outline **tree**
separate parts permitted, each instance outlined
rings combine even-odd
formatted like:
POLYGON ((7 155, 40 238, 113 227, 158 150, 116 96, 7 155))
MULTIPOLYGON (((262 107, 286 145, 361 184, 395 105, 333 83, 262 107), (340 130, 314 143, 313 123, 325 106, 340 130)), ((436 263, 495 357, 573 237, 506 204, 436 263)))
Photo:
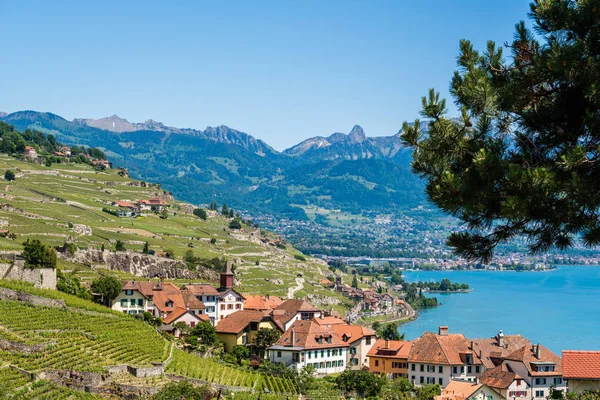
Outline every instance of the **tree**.
POLYGON ((185 343, 193 348, 196 348, 198 345, 198 338, 197 336, 189 335, 184 339, 185 343))
POLYGON ((168 213, 167 209, 163 207, 160 213, 160 218, 163 219, 167 219, 168 217, 168 213))
POLYGON ((113 276, 102 276, 92 281, 90 288, 93 293, 100 294, 102 298, 103 303, 108 306, 112 300, 116 298, 122 289, 122 285, 120 280, 113 276))
POLYGON ((503 50, 490 41, 482 54, 474 49, 470 42, 461 40, 458 66, 451 83, 450 92, 461 114, 458 120, 447 118, 445 102, 431 89, 428 98, 423 98, 422 115, 429 120, 427 136, 421 133, 418 121, 412 126, 404 123, 402 139, 414 149, 412 169, 427 180, 427 195, 439 208, 463 221, 468 230, 451 234, 447 242, 459 256, 488 262, 498 244, 519 236, 527 238, 532 254, 553 248, 564 249, 571 247, 579 236, 587 247, 600 244, 599 182, 600 168, 600 100, 598 84, 600 80, 598 1, 555 0, 534 2, 529 6, 535 34, 528 30, 523 21, 517 24, 513 42, 507 46, 511 53, 508 60, 503 59, 503 50))
POLYGON ((150 249, 149 248, 149 243, 147 242, 145 242, 143 248, 143 250, 142 250, 144 254, 149 254, 150 249))
POLYGON ((266 350, 274 344, 279 339, 280 335, 278 331, 274 329, 264 328, 259 328, 257 333, 252 342, 255 347, 257 351, 261 356, 265 354, 266 350))
POLYGON ((22 255, 25 260, 25 266, 29 268, 56 268, 57 260, 56 251, 52 248, 43 244, 40 240, 36 239, 28 240, 24 244, 24 250, 22 255))
POLYGON ((210 322, 205 321, 201 321, 191 330, 190 334, 198 337, 201 343, 210 346, 217 344, 218 340, 214 326, 212 326, 210 322))
POLYGON ((230 353, 232 356, 236 358, 237 363, 241 365, 241 361, 244 359, 248 359, 250 356, 250 352, 248 348, 248 347, 241 345, 237 345, 232 348, 232 349, 230 353))
POLYGON ((386 383, 386 379, 378 375, 373 374, 369 372, 360 370, 346 370, 336 378, 335 381, 339 389, 345 393, 355 393, 360 397, 377 397, 386 383))
POLYGON ((352 287, 356 289, 358 289, 359 285, 357 276, 358 275, 354 274, 352 282, 352 287))
POLYGON ((431 400, 436 396, 440 395, 441 394, 441 390, 440 385, 437 384, 433 385, 426 385, 421 387, 417 389, 416 393, 415 400, 431 400))
POLYGON ((167 384, 156 394, 151 398, 154 400, 208 400, 213 398, 210 388, 206 386, 196 387, 187 381, 180 381, 167 384))
POLYGON ((241 229, 242 227, 241 221, 239 219, 235 218, 230 222, 229 227, 231 229, 241 229))
POLYGON ((72 273, 67 274, 63 273, 59 270, 57 270, 57 290, 69 294, 74 295, 83 299, 88 300, 92 299, 91 295, 85 286, 82 286, 80 281, 78 277, 72 273))
POLYGON ((208 216, 206 210, 202 208, 196 208, 193 210, 193 214, 203 220, 207 220, 208 216))
POLYGON ((6 170, 4 175, 4 179, 8 181, 12 181, 16 179, 15 173, 11 170, 6 170))
POLYGON ((450 280, 446 278, 445 278, 441 280, 440 285, 440 290, 443 291, 447 291, 451 289, 452 288, 452 284, 450 280))
POLYGON ((125 251, 126 249, 124 244, 125 243, 120 240, 117 240, 115 246, 115 251, 125 251))
POLYGON ((389 323, 384 325, 381 325, 377 331, 377 336, 385 340, 404 340, 405 335, 398 332, 398 323, 389 323))
POLYGON ((229 212, 227 204, 223 204, 222 207, 221 214, 224 216, 229 216, 229 212))

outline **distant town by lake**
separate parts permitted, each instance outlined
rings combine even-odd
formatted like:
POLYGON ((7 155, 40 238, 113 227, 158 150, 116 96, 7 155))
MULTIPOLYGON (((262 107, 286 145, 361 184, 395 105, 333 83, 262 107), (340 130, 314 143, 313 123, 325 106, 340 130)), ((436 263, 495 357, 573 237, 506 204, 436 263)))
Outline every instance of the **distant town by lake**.
POLYGON ((448 325, 450 333, 463 333, 469 338, 495 336, 500 329, 506 334, 521 334, 535 343, 541 343, 558 354, 565 349, 600 349, 600 266, 559 266, 555 270, 544 272, 483 271, 405 271, 403 275, 408 282, 439 280, 447 278, 454 282, 467 283, 474 292, 445 294, 428 292, 427 296, 435 296, 444 305, 431 309, 422 310, 416 320, 400 326, 399 331, 406 333, 407 340, 421 336, 426 331, 436 332, 439 325, 448 325))

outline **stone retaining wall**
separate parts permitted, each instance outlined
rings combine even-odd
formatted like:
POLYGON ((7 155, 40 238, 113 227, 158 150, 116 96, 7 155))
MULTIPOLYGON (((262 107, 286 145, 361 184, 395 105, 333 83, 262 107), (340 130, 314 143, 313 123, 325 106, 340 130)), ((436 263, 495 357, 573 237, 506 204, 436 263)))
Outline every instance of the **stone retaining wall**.
POLYGON ((47 307, 60 308, 65 309, 66 307, 64 300, 51 299, 17 291, 11 289, 5 288, 0 288, 0 300, 4 300, 17 301, 25 302, 37 306, 42 306, 47 307))
POLYGON ((56 270, 51 268, 30 269, 25 267, 23 259, 13 255, 11 263, 0 263, 0 279, 21 280, 33 283, 35 287, 55 290, 57 285, 56 270))

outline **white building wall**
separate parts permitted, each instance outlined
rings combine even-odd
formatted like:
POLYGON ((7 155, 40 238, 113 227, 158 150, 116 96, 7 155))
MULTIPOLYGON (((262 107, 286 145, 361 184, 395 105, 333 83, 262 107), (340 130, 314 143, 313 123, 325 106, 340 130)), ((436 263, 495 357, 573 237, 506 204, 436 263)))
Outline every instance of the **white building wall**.
POLYGON ((332 348, 334 349, 302 350, 269 350, 269 359, 273 362, 280 362, 289 367, 299 370, 309 365, 313 366, 316 370, 316 374, 330 374, 343 372, 346 368, 347 356, 347 348, 332 348), (293 353, 299 353, 299 362, 293 362, 293 353))
POLYGON ((111 308, 116 311, 122 312, 134 315, 140 313, 147 311, 152 313, 154 310, 153 303, 147 300, 148 299, 138 291, 134 290, 131 295, 126 294, 126 290, 122 290, 119 294, 112 302, 111 308))
POLYGON ((417 386, 432 384, 438 384, 443 388, 448 385, 452 379, 460 379, 475 382, 484 370, 484 365, 459 365, 455 366, 434 364, 409 363, 408 374, 409 380, 417 386))

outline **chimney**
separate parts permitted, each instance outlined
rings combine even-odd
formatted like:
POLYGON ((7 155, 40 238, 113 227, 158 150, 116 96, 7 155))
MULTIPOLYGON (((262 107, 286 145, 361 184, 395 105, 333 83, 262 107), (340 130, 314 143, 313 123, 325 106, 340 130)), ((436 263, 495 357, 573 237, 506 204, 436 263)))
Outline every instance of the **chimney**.
POLYGON ((290 346, 294 347, 295 337, 295 333, 294 329, 291 329, 290 332, 290 346))
POLYGON ((537 359, 540 359, 540 345, 539 343, 535 345, 535 355, 537 359))
POLYGON ((504 335, 502 330, 500 330, 497 336, 497 343, 499 347, 504 347, 504 335))
POLYGON ((475 351, 473 350, 475 350, 474 348, 475 344, 473 340, 470 342, 470 346, 471 350, 475 351))
POLYGON ((265 295, 265 300, 268 300, 266 301, 270 300, 270 294, 266 294, 268 295, 265 295))
POLYGON ((387 340, 385 342, 385 349, 389 349, 390 347, 390 342, 391 341, 387 340))
POLYGON ((441 336, 447 336, 448 334, 448 326, 439 326, 439 329, 438 334, 441 336))

